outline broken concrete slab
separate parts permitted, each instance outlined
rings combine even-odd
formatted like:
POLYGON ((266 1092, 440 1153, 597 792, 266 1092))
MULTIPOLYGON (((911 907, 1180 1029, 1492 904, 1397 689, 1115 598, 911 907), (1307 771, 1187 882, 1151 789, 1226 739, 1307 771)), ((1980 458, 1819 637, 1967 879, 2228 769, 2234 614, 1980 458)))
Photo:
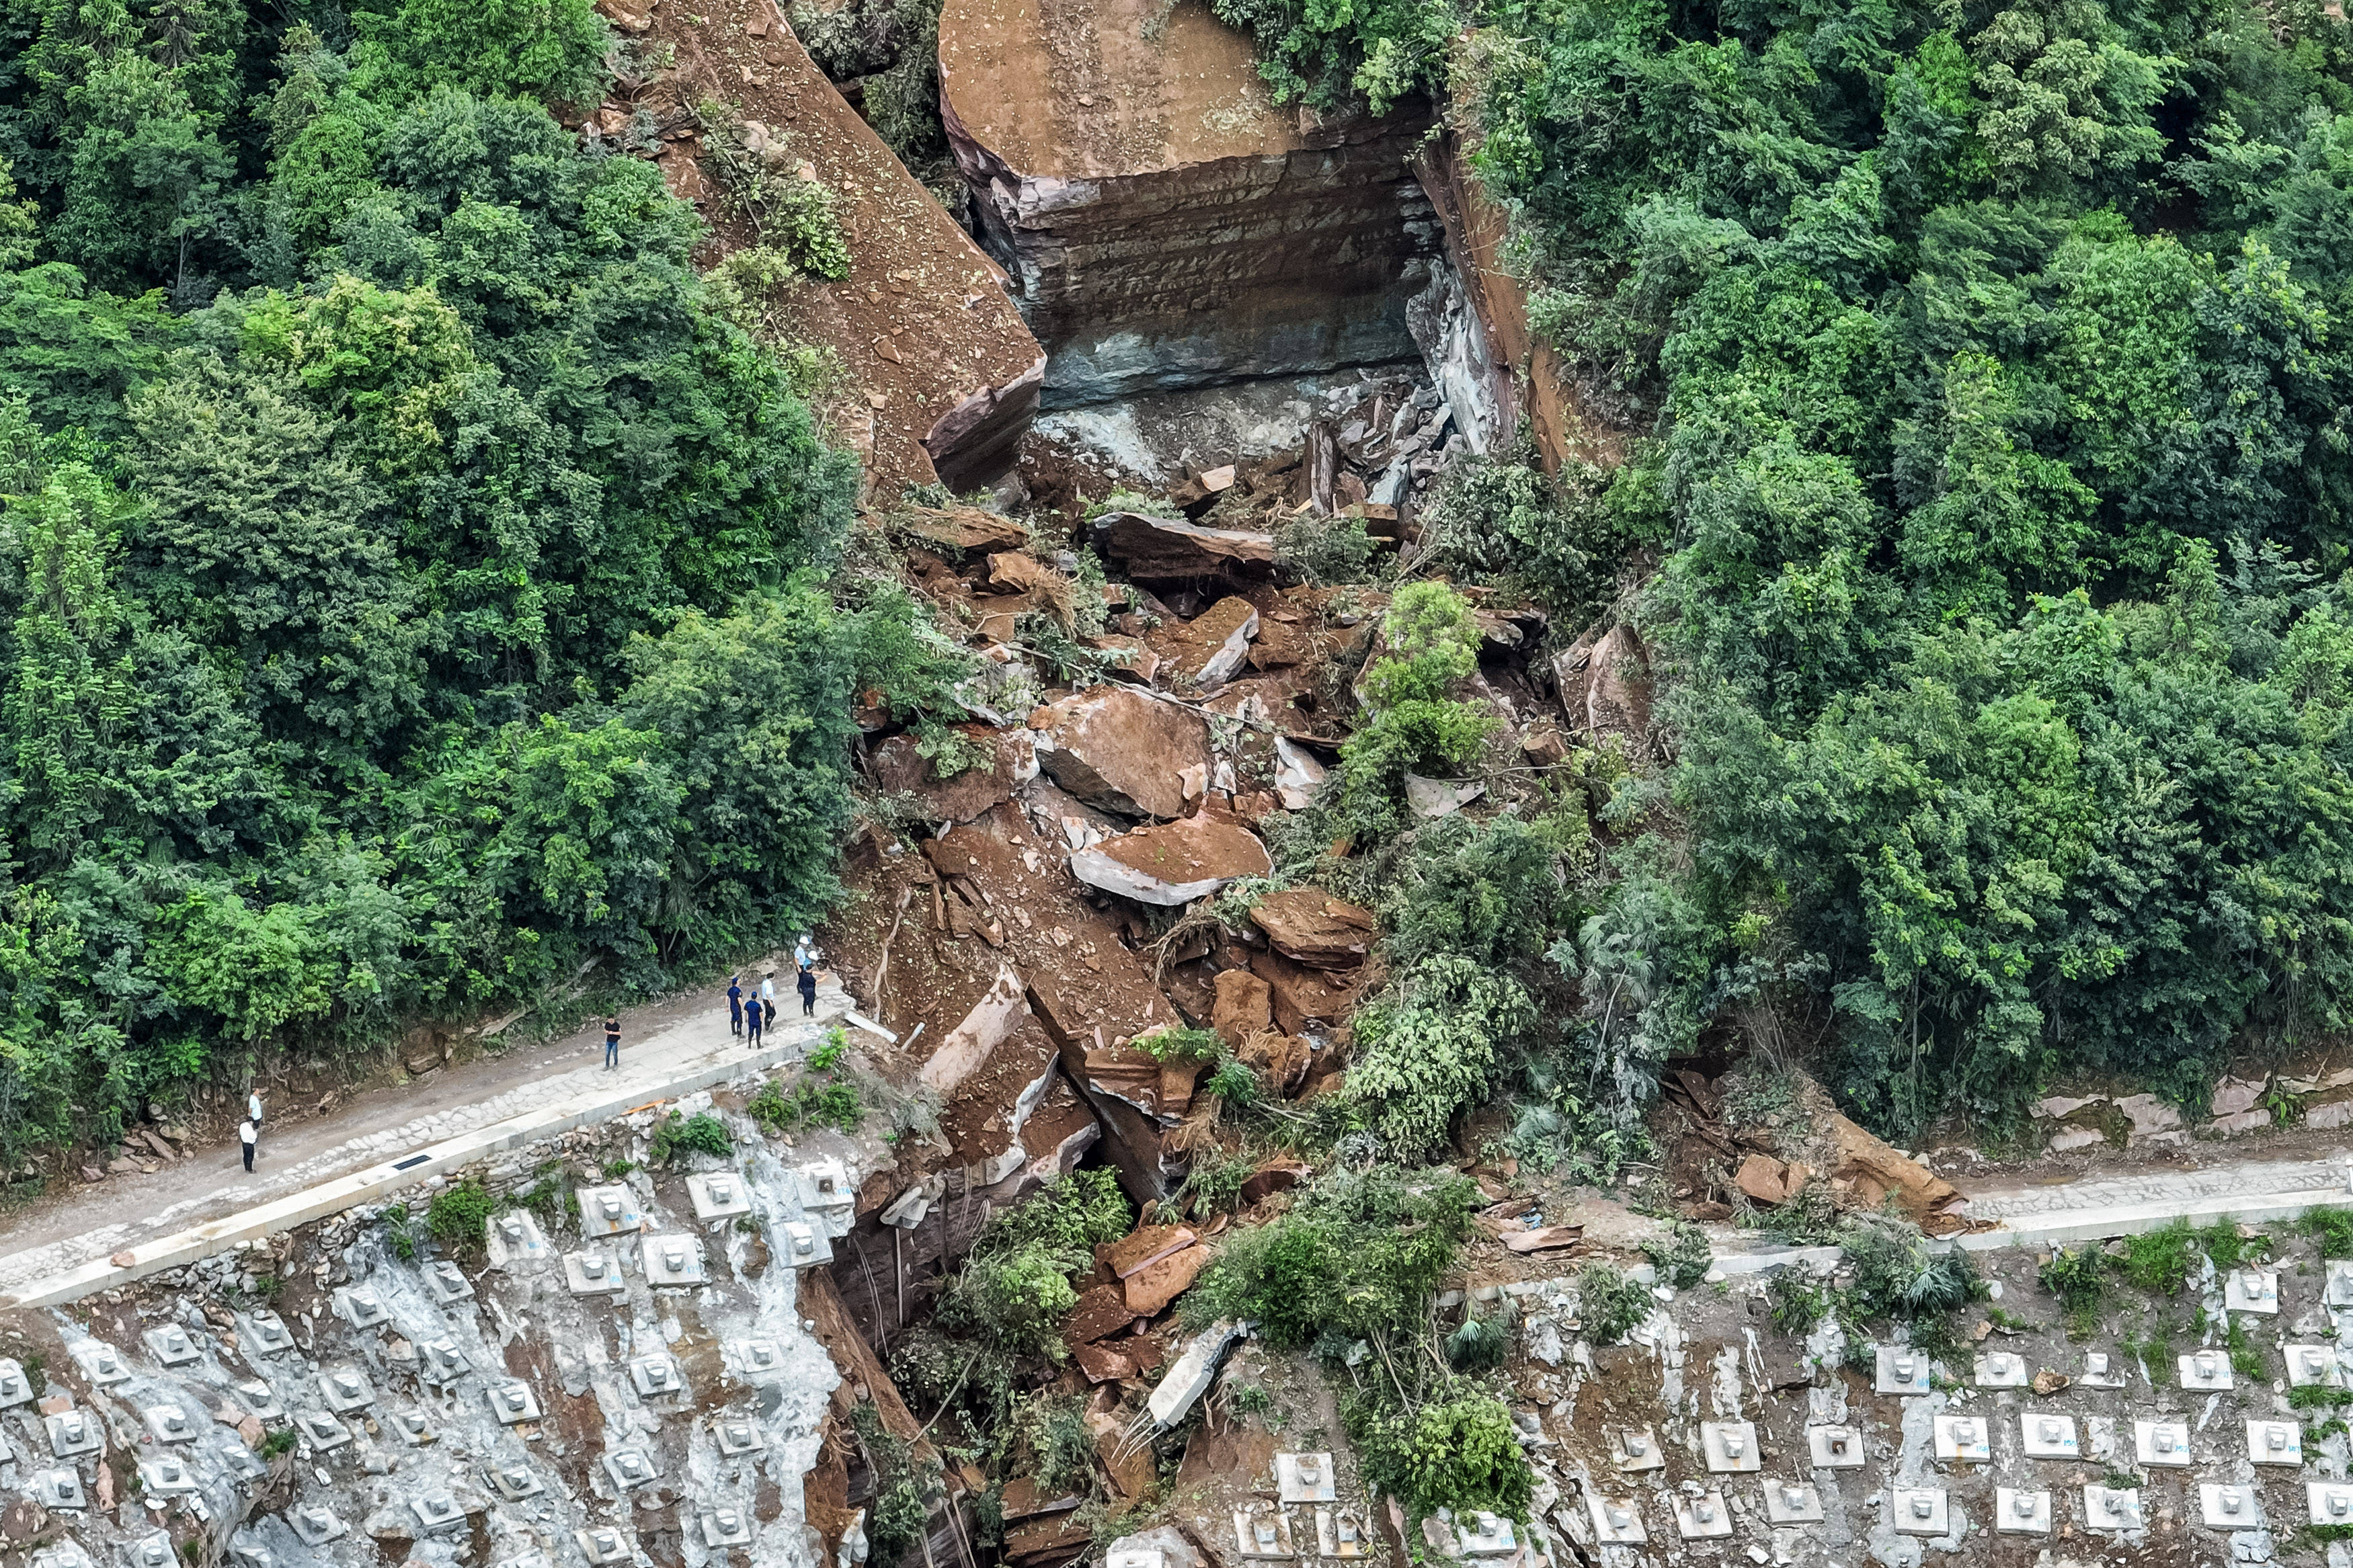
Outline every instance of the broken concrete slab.
POLYGON ((1164 1431, 1182 1418, 1210 1385, 1224 1352, 1242 1332, 1240 1323, 1224 1319, 1194 1338, 1165 1373, 1147 1401, 1147 1408, 1155 1426, 1164 1431))
POLYGON ((1270 856, 1254 835, 1230 819, 1206 813, 1137 830, 1080 851, 1070 858, 1070 873, 1082 883, 1159 907, 1176 907, 1208 895, 1238 878, 1266 875, 1273 868, 1270 856))

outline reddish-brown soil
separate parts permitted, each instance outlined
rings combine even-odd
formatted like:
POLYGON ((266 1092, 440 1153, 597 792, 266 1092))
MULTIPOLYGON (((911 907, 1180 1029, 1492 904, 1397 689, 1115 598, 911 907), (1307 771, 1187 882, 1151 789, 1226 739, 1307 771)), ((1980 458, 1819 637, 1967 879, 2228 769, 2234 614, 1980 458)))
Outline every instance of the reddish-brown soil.
MULTIPOLYGON (((852 257, 850 276, 838 282, 807 281, 779 309, 786 337, 834 350, 850 380, 827 410, 837 439, 855 448, 867 464, 871 494, 895 500, 902 487, 940 479, 925 444, 943 417, 978 396, 1027 383, 1031 401, 1044 356, 1004 288, 1003 276, 815 67, 771 0, 709 0, 691 7, 672 0, 639 15, 618 0, 603 0, 603 9, 624 31, 676 51, 667 96, 690 107, 708 98, 725 103, 739 120, 762 121, 835 195, 852 257)), ((706 264, 757 238, 752 225, 729 212, 703 163, 702 132, 691 132, 667 144, 659 161, 674 193, 694 203, 714 232, 706 264)))

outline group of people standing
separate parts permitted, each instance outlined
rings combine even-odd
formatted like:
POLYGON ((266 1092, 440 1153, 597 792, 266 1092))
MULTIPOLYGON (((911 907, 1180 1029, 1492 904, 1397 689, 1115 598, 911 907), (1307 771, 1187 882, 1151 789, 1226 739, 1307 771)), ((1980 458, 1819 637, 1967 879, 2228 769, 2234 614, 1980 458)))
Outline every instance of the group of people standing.
MULTIPOLYGON (((773 975, 762 978, 755 990, 746 991, 742 974, 732 976, 726 991, 732 1034, 756 1042, 765 1028, 772 1026, 778 1013, 773 975)), ((804 1016, 814 1016, 817 984, 812 961, 804 949, 797 965, 797 986, 804 1016)))
MULTIPOLYGON (((762 978, 755 991, 746 992, 740 973, 731 977, 727 992, 732 1034, 756 1042, 766 1027, 773 1026, 777 1012, 773 975, 762 978)), ((796 948, 797 988, 804 1016, 814 1016, 817 985, 814 964, 818 957, 810 937, 804 935, 796 948)), ((258 1140, 263 1119, 263 1105, 257 1089, 248 1095, 248 1116, 238 1130, 245 1172, 254 1172, 258 1140)), ((618 1070, 621 1031, 617 1014, 611 1014, 604 1021, 606 1069, 618 1070)))

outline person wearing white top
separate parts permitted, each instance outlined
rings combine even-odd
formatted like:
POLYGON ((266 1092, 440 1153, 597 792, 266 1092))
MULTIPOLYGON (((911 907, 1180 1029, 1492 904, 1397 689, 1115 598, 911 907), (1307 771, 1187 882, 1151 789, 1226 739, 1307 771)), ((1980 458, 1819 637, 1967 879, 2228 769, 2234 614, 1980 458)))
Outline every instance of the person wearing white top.
POLYGON ((256 1143, 259 1131, 256 1121, 248 1120, 240 1125, 238 1131, 242 1148, 244 1170, 250 1174, 255 1169, 256 1143))
POLYGON ((248 1119, 258 1130, 264 1121, 262 1101, 257 1089, 249 1092, 248 1098, 248 1119))

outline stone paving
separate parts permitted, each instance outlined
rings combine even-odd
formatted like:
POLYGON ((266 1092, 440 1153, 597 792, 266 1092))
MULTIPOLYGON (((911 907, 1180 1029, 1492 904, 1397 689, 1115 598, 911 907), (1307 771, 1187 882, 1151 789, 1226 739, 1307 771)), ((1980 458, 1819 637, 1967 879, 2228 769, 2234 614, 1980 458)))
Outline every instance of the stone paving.
MULTIPOLYGON (((271 1170, 265 1158, 261 1170, 161 1205, 134 1222, 99 1226, 52 1243, 0 1256, 0 1295, 138 1245, 370 1166, 400 1151, 423 1148, 564 1100, 597 1086, 608 1077, 600 1062, 543 1076, 499 1095, 357 1135, 300 1163, 271 1170)), ((663 1084, 686 1062, 702 1063, 729 1047, 724 1016, 691 1017, 629 1047, 620 1071, 625 1083, 643 1084, 648 1100, 662 1097, 663 1084)), ((778 1029, 814 1037, 828 1022, 848 1011, 849 1003, 836 981, 819 992, 817 1023, 778 1016, 778 1029)))

